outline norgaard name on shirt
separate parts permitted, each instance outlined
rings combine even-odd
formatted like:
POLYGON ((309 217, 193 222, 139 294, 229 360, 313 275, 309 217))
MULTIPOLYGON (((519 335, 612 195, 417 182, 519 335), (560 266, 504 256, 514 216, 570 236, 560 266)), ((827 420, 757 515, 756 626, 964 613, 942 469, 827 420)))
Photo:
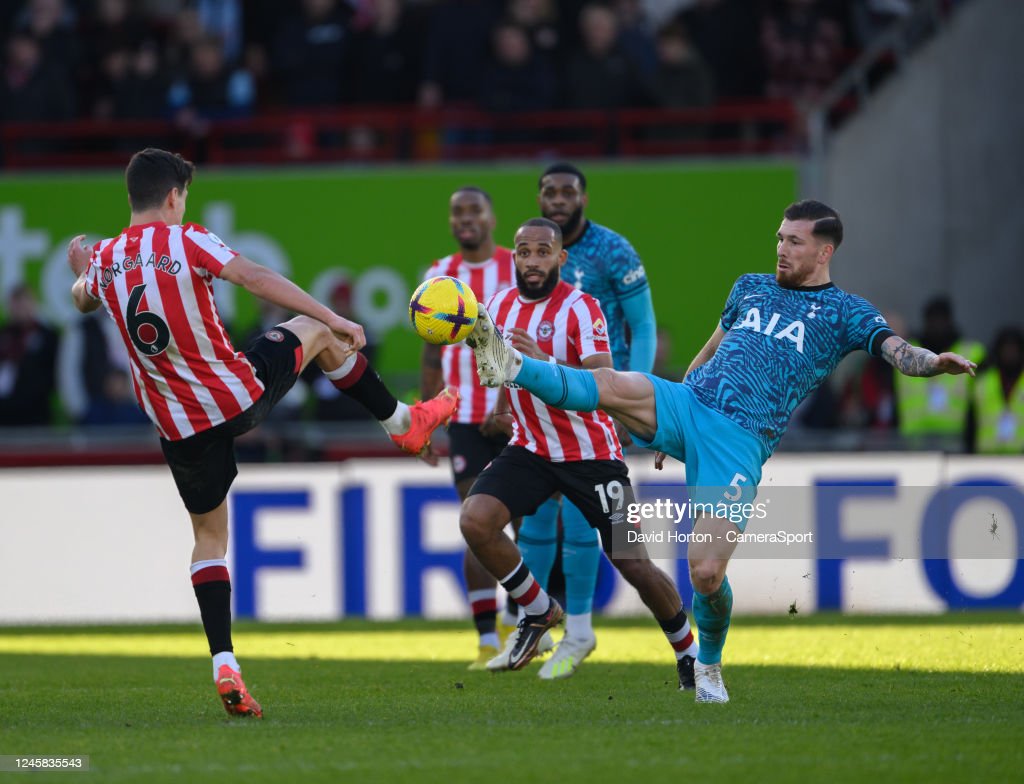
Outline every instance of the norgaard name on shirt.
POLYGON ((150 254, 149 258, 144 261, 142 255, 138 254, 134 257, 126 257, 120 262, 115 261, 111 266, 102 270, 101 275, 101 287, 105 288, 118 276, 129 271, 145 267, 153 267, 156 271, 163 272, 169 275, 176 275, 182 268, 181 262, 171 259, 168 255, 163 255, 157 260, 154 254, 150 254))

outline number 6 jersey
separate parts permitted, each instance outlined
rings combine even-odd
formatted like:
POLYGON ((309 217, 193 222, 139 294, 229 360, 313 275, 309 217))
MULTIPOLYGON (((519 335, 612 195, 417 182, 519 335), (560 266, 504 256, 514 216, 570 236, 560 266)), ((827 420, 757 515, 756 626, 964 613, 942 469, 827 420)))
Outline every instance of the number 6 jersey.
POLYGON ((158 222, 126 227, 118 237, 101 241, 94 246, 86 281, 88 294, 101 301, 116 324, 129 355, 133 387, 139 404, 167 440, 179 440, 214 427, 247 409, 263 394, 263 386, 246 357, 233 348, 217 310, 213 294, 213 280, 237 254, 203 227, 192 223, 171 226, 158 222))

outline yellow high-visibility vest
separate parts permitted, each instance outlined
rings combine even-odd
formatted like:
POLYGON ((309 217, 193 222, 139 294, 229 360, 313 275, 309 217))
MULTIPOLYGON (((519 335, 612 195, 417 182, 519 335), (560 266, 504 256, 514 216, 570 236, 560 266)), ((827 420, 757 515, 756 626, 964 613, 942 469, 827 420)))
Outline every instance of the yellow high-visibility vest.
MULTIPOLYGON (((945 374, 927 378, 909 377, 895 371, 900 434, 906 436, 943 435, 957 435, 963 433, 966 425, 968 406, 973 386, 973 378, 967 374, 953 376, 945 374)), ((963 340, 955 343, 949 350, 979 364, 984 356, 984 347, 980 343, 963 340)))
POLYGON ((1024 453, 1024 384, 1019 377, 1012 390, 1008 400, 1004 398, 1000 375, 997 369, 991 368, 975 380, 975 401, 977 416, 977 451, 981 453, 1024 453))

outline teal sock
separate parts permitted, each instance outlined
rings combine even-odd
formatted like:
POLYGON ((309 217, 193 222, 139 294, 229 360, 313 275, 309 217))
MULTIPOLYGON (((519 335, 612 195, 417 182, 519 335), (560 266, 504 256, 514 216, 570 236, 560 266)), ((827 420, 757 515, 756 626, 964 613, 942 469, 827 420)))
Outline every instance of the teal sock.
POLYGON ((714 664, 720 662, 730 622, 733 600, 731 587, 727 575, 718 589, 713 593, 706 595, 700 593, 695 590, 693 595, 692 614, 697 623, 700 647, 698 659, 702 664, 714 664))
POLYGON ((571 411, 593 411, 598 408, 599 394, 596 381, 590 371, 562 366, 523 356, 521 367, 513 382, 528 390, 549 405, 571 411))
POLYGON ((517 538, 517 543, 525 564, 543 589, 547 590, 550 574, 557 555, 557 523, 560 503, 554 499, 548 499, 531 515, 524 517, 517 538))
POLYGON ((567 499, 563 499, 562 512, 564 539, 562 551, 566 588, 566 610, 571 615, 589 614, 592 610, 593 601, 601 555, 600 543, 597 531, 591 527, 580 510, 567 499))

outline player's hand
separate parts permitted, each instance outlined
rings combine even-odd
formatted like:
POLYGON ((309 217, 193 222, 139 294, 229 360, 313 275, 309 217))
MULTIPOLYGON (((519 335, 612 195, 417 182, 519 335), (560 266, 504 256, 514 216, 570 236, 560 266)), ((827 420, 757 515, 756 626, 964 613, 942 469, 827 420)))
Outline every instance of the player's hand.
POLYGON ((506 336, 510 338, 511 345, 526 356, 544 361, 548 360, 549 356, 541 351, 537 343, 524 329, 517 327, 513 327, 505 332, 506 336))
POLYGON ((480 426, 480 431, 483 436, 490 437, 503 434, 511 438, 513 431, 513 416, 510 412, 506 412, 491 411, 480 426))
POLYGON ((363 348, 367 344, 362 326, 345 318, 336 315, 328 325, 334 334, 340 339, 350 344, 353 351, 357 351, 363 348))
POLYGON ((667 456, 664 452, 660 451, 656 451, 655 456, 654 465, 656 470, 662 470, 664 465, 665 460, 667 456))
POLYGON ((67 257, 70 268, 76 277, 80 277, 85 270, 87 269, 91 259, 91 254, 82 244, 87 235, 76 235, 69 243, 67 251, 67 257))
POLYGON ((951 352, 945 352, 937 355, 936 365, 939 371, 947 374, 956 375, 966 373, 973 377, 977 366, 975 363, 958 354, 951 352))

